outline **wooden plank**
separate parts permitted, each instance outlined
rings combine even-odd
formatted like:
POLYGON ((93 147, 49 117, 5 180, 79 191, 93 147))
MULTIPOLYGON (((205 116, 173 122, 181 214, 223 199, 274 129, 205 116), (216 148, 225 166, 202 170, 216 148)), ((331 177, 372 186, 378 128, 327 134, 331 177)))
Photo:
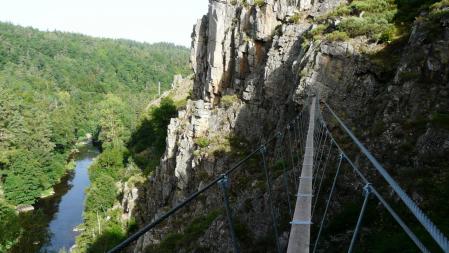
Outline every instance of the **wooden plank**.
POLYGON ((313 191, 312 186, 313 168, 314 142, 313 142, 315 122, 316 98, 313 98, 310 109, 310 115, 307 135, 305 152, 304 157, 296 202, 288 244, 287 253, 309 253, 310 247, 310 230, 311 220, 312 198, 313 191))

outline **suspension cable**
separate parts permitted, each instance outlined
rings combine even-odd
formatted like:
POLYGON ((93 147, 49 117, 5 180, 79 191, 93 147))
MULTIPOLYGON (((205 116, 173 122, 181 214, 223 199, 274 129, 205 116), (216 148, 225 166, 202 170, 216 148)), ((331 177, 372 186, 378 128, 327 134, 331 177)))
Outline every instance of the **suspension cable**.
POLYGON ((449 241, 444 235, 437 227, 427 216, 406 193, 377 160, 367 149, 356 137, 352 132, 343 122, 330 107, 324 100, 323 102, 324 104, 329 111, 337 121, 342 128, 348 135, 361 151, 365 155, 375 168, 383 177, 391 187, 401 199, 402 201, 421 224, 428 232, 441 248, 445 252, 449 252, 449 241))

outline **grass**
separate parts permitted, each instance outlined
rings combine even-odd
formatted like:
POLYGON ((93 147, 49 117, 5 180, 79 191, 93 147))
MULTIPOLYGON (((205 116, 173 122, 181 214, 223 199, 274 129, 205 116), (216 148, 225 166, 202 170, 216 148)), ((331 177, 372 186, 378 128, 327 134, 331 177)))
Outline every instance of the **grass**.
POLYGON ((289 22, 297 24, 301 21, 302 16, 299 12, 295 12, 294 15, 289 18, 289 22))
POLYGON ((325 36, 326 40, 331 41, 345 41, 349 39, 349 35, 346 32, 342 31, 333 31, 325 36))
POLYGON ((254 0, 254 5, 259 7, 263 7, 265 4, 265 0, 254 0))
POLYGON ((238 101, 238 99, 237 95, 226 95, 222 97, 220 101, 221 101, 221 105, 226 108, 228 108, 238 101))
POLYGON ((202 148, 206 148, 210 145, 210 141, 209 140, 207 137, 199 137, 197 138, 196 138, 194 142, 195 142, 196 145, 198 145, 198 147, 202 148))

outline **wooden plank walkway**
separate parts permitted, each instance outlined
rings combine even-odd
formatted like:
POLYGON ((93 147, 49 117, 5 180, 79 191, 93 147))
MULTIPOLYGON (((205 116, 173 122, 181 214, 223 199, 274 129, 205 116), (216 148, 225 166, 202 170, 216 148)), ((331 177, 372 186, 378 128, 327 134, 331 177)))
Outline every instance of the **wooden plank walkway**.
POLYGON ((309 253, 310 247, 310 234, 311 216, 312 198, 313 191, 312 186, 313 172, 314 138, 316 99, 314 96, 311 104, 310 111, 310 115, 307 135, 305 151, 300 180, 299 183, 296 204, 292 222, 287 251, 287 253, 309 253))

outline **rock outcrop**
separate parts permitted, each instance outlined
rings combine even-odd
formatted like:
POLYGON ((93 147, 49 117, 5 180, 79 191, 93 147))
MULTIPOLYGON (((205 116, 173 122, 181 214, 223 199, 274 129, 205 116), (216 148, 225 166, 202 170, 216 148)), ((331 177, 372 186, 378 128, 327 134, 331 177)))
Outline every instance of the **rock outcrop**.
MULTIPOLYGON (((341 3, 337 0, 312 1, 270 0, 265 1, 211 0, 208 13, 196 23, 192 36, 191 61, 194 73, 194 85, 191 99, 177 117, 172 119, 168 129, 167 148, 160 165, 150 177, 139 195, 137 221, 142 225, 152 221, 228 168, 236 160, 241 149, 249 149, 284 126, 291 117, 300 110, 310 89, 319 90, 323 98, 331 104, 351 127, 361 130, 358 134, 388 168, 397 168, 393 175, 412 169, 418 170, 431 166, 449 155, 449 129, 438 118, 439 112, 447 115, 449 106, 448 67, 449 30, 447 21, 442 20, 440 26, 442 32, 438 38, 428 39, 429 34, 417 21, 408 41, 391 51, 387 46, 383 49, 361 37, 343 42, 316 41, 306 44, 304 35, 315 26, 311 17, 322 15, 341 3), (390 53, 400 57, 398 62, 376 61, 390 53), (375 48, 377 58, 366 54, 361 45, 375 48)), ((258 253, 256 243, 264 241, 271 232, 268 218, 267 195, 255 172, 242 171, 233 179, 235 184, 246 183, 237 196, 233 196, 234 212, 239 213, 238 222, 246 224, 243 229, 248 242, 242 242, 242 247, 258 253)), ((173 218, 142 237, 135 246, 134 251, 140 252, 150 245, 157 244, 167 235, 183 231, 192 218, 208 216, 222 205, 220 192, 216 190, 200 201, 196 201, 173 218)), ((188 244, 209 252, 227 252, 232 249, 224 216, 218 214, 201 234, 188 244)), ((284 248, 288 232, 287 226, 279 233, 284 248)), ((273 181, 275 190, 281 187, 281 177, 273 181)), ((190 245, 180 252, 197 252, 190 245)), ((274 190, 278 198, 282 200, 282 192, 274 190)), ((408 187, 414 188, 413 181, 408 187)))

